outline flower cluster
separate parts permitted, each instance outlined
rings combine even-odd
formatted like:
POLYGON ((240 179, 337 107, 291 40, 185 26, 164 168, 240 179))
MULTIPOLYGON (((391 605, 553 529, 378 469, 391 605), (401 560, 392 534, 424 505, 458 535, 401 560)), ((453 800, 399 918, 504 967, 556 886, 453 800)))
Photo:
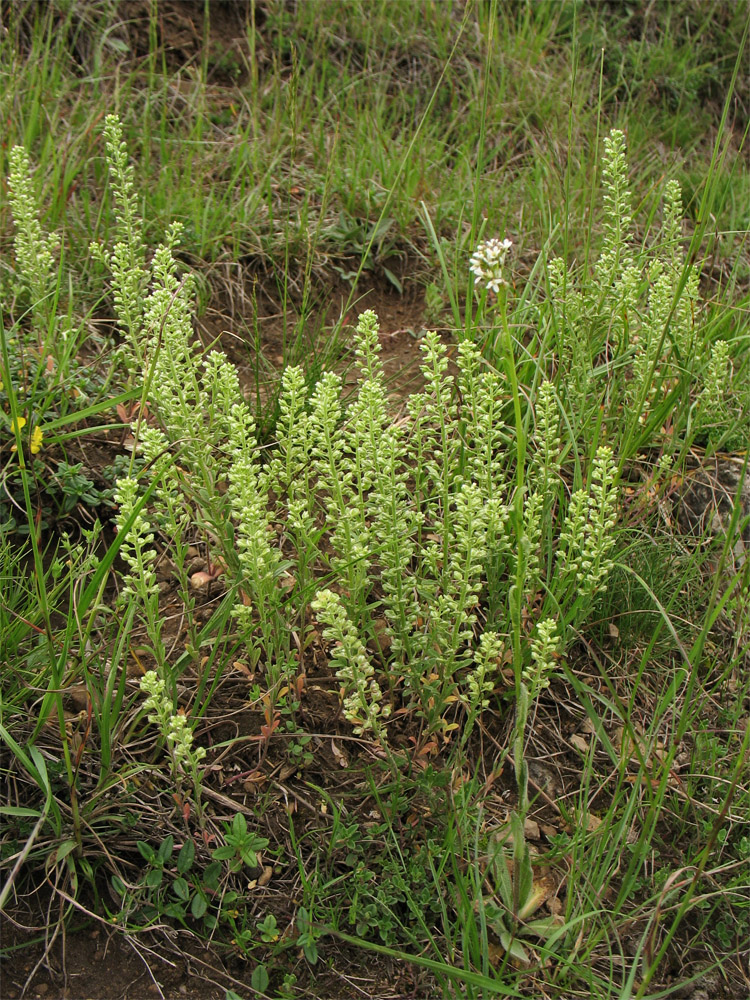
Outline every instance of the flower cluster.
POLYGON ((477 281, 484 284, 489 291, 499 294, 500 288, 507 284, 503 274, 506 257, 512 245, 511 241, 507 239, 501 240, 493 238, 479 244, 470 261, 470 270, 477 281))
POLYGON ((193 733, 185 716, 174 712, 174 706, 166 691, 166 682, 154 671, 146 671, 140 683, 141 690, 148 695, 144 705, 144 710, 150 712, 148 716, 149 722, 158 725, 167 742, 176 772, 180 769, 189 772, 194 771, 197 765, 206 755, 206 750, 201 747, 193 748, 193 733))
POLYGON ((302 539, 309 535, 314 525, 310 496, 310 420, 307 408, 307 391, 304 370, 299 366, 289 366, 283 371, 279 399, 279 415, 276 428, 277 446, 269 464, 269 476, 273 491, 278 496, 278 513, 281 518, 286 513, 288 527, 302 539))
POLYGON ((459 344, 457 362, 459 371, 458 384, 462 399, 463 445, 466 476, 481 486, 486 496, 491 498, 495 485, 503 482, 507 448, 509 437, 502 417, 504 382, 504 376, 485 364, 478 346, 469 338, 459 344))
POLYGON ((711 347, 708 363, 703 374, 704 387, 698 398, 696 408, 696 424, 701 431, 708 431, 709 439, 719 440, 721 434, 721 427, 730 420, 730 412, 727 400, 729 395, 727 389, 731 385, 732 365, 730 355, 730 346, 727 340, 717 340, 711 347))
POLYGON ((143 235, 143 224, 138 215, 138 194, 135 186, 134 167, 129 161, 121 123, 116 114, 106 116, 104 132, 110 181, 113 195, 117 240, 111 253, 94 242, 89 246, 92 254, 111 269, 115 314, 125 337, 123 358, 130 369, 139 373, 144 361, 145 344, 142 337, 142 326, 145 303, 145 291, 148 275, 145 265, 145 247, 143 235))
POLYGON ((617 467, 610 447, 603 446, 598 449, 593 462, 590 490, 580 489, 571 496, 564 528, 559 538, 561 546, 559 558, 566 570, 574 574, 580 594, 590 596, 598 589, 606 590, 606 579, 614 566, 609 554, 615 542, 612 530, 616 522, 618 493, 616 487, 617 467))
POLYGON ((131 570, 125 576, 125 585, 122 591, 122 597, 137 597, 149 608, 155 608, 158 600, 158 588, 154 567, 156 556, 154 545, 155 536, 148 520, 141 511, 138 482, 129 475, 117 480, 115 498, 119 508, 116 520, 118 531, 122 532, 133 511, 138 507, 138 512, 121 546, 120 554, 131 570))
MULTIPOLYGON (((41 449, 43 442, 43 432, 41 427, 35 426, 31 433, 29 444, 29 449, 32 455, 38 454, 41 449)), ((10 432, 14 435, 22 430, 26 426, 27 422, 26 417, 20 416, 10 420, 10 432)), ((16 446, 14 444, 11 450, 15 450, 16 446)), ((2 388, 2 383, 0 380, 0 391, 2 388)))
POLYGON ((480 637, 478 648, 474 652, 474 658, 475 669, 468 674, 466 680, 469 704, 476 711, 480 711, 489 706, 490 702, 489 696, 494 689, 499 666, 505 648, 497 633, 490 631, 484 631, 480 637))
POLYGON ((390 705, 381 706, 382 692, 374 676, 374 669, 367 656, 365 648, 358 636, 356 629, 347 616, 338 595, 327 589, 318 592, 311 606, 324 626, 323 635, 327 640, 337 643, 330 662, 338 668, 336 676, 343 682, 344 694, 344 715, 354 726, 354 734, 361 735, 366 729, 371 729, 379 736, 383 736, 379 723, 379 716, 386 717, 390 712, 390 705))
POLYGON ((632 196, 628 184, 628 166, 625 153, 626 147, 625 133, 614 128, 604 140, 604 153, 602 167, 603 194, 605 219, 604 246, 595 267, 597 279, 603 292, 610 292, 622 276, 634 264, 632 248, 632 196))
POLYGON ((531 639, 531 656, 534 666, 523 670, 524 680, 530 685, 531 691, 536 694, 550 686, 550 674, 554 671, 560 643, 556 621, 550 617, 538 623, 535 637, 531 639))
POLYGON ((29 293, 34 323, 42 332, 49 324, 53 310, 54 291, 56 283, 55 260, 57 245, 55 238, 44 233, 39 221, 36 199, 28 155, 24 147, 16 146, 11 149, 9 159, 8 194, 15 226, 14 248, 19 275, 29 293))
POLYGON ((560 418, 554 385, 546 379, 540 383, 534 407, 534 415, 536 423, 535 438, 537 447, 530 455, 531 474, 535 482, 545 494, 548 490, 550 480, 558 474, 560 469, 561 433, 560 418))

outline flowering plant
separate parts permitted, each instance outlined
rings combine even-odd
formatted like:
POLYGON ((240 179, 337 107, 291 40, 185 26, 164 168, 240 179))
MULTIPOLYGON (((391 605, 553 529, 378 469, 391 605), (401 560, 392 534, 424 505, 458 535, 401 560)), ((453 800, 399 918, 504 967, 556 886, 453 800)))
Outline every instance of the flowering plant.
POLYGON ((512 246, 512 242, 508 238, 501 240, 493 238, 479 244, 470 261, 470 270, 477 282, 483 283, 489 291, 499 294, 501 288, 508 284, 504 276, 505 261, 508 253, 512 246))

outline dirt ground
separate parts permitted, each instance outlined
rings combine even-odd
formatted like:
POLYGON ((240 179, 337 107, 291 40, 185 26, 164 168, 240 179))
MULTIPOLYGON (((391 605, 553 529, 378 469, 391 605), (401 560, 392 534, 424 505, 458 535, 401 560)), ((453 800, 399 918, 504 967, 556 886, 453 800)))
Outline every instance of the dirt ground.
MULTIPOLYGON (((197 1000, 224 1000, 227 988, 219 982, 228 983, 228 977, 214 968, 215 956, 175 957, 164 954, 157 958, 148 944, 133 940, 126 942, 120 935, 96 928, 67 934, 65 940, 56 940, 45 957, 45 946, 39 944, 19 951, 19 961, 7 963, 2 976, 2 995, 5 1000, 18 1000, 22 997, 47 1000, 148 1000, 154 998, 197 1000)), ((18 933, 18 945, 23 946, 23 938, 18 933)))
MULTIPOLYGON (((194 939, 157 937, 127 938, 105 927, 85 928, 55 939, 49 947, 39 940, 39 931, 28 935, 6 924, 3 934, 3 946, 7 948, 10 938, 19 949, 16 959, 5 961, 0 977, 1 1000, 223 1000, 231 989, 244 1000, 262 996, 250 986, 253 964, 235 959, 223 960, 214 949, 199 950, 194 939)), ((323 967, 315 977, 301 955, 290 956, 288 967, 280 971, 297 975, 294 997, 322 997, 328 1000, 353 1000, 360 997, 375 1000, 427 1000, 435 995, 435 985, 423 973, 379 960, 376 956, 368 958, 365 967, 361 955, 337 954, 336 969, 323 967)), ((270 987, 268 996, 277 995, 270 987)))

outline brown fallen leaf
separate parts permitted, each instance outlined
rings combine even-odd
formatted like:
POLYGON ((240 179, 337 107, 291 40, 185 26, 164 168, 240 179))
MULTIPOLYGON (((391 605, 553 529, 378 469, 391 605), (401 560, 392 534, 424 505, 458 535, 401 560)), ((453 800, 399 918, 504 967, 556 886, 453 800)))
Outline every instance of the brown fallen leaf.
POLYGON ((334 739, 331 739, 331 747, 332 753, 338 765, 343 768, 347 768, 349 764, 348 758, 345 752, 337 746, 334 739))
POLYGON ((259 887, 263 887, 269 883, 273 874, 273 867, 269 865, 270 866, 264 866, 262 873, 258 879, 257 883, 259 887))

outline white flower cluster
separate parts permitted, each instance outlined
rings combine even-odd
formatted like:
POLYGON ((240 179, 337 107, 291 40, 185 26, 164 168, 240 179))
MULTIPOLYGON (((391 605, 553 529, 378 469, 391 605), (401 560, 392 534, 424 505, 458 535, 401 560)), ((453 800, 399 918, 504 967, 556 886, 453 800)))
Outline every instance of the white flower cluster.
POLYGON ((603 196, 605 216, 604 246, 596 265, 596 273, 602 290, 611 289, 613 285, 634 263, 632 245, 633 218, 632 213, 632 196, 628 183, 628 169, 625 134, 620 129, 613 129, 604 140, 604 153, 602 165, 603 196))
POLYGON ((174 712, 174 706, 166 691, 166 682, 153 671, 146 671, 140 683, 141 690, 148 695, 143 707, 149 712, 148 721, 159 726, 172 754, 173 766, 185 770, 194 770, 197 765, 206 755, 206 750, 201 747, 193 747, 193 734, 186 716, 174 712))
POLYGON ((560 549, 558 558, 567 571, 574 573, 580 594, 590 596, 598 589, 606 590, 606 579, 613 567, 610 553, 615 541, 612 529, 616 522, 618 496, 616 486, 617 465, 614 461, 612 450, 605 445, 597 450, 593 463, 590 490, 581 489, 572 494, 563 530, 559 537, 560 549))
POLYGON ((524 669, 523 674, 524 680, 529 684, 534 695, 550 686, 550 674, 556 669, 556 658, 559 648, 560 642, 555 619, 547 618, 537 625, 535 637, 531 639, 531 656, 534 666, 524 669))
POLYGON ((32 179, 28 154, 23 147, 16 146, 11 149, 9 157, 8 195, 15 226, 14 246, 19 278, 28 288, 34 321, 42 330, 48 323, 56 284, 55 259, 57 246, 55 238, 44 233, 39 222, 36 195, 32 179))
POLYGON ((354 735, 361 735, 365 730, 372 729, 382 740, 385 735, 379 724, 379 717, 387 717, 390 713, 390 706, 382 703, 383 694, 374 676, 374 669, 367 656, 367 652, 341 603, 340 596, 328 589, 318 592, 311 606, 324 626, 323 637, 336 644, 332 652, 331 663, 338 668, 336 676, 342 683, 344 694, 343 707, 345 718, 354 725, 354 735))
POLYGON ((138 214, 139 195, 135 185, 134 165, 130 163, 120 120, 115 114, 106 116, 104 129, 110 184, 113 196, 117 238, 114 248, 110 252, 95 242, 90 245, 91 253, 111 270, 115 314, 124 336, 123 358, 128 368, 137 373, 141 371, 145 358, 146 344, 142 329, 148 273, 145 264, 145 246, 143 234, 143 223, 138 214))
POLYGON ((512 242, 508 239, 500 240, 495 237, 487 241, 480 243, 470 260, 470 270, 477 281, 484 284, 488 290, 498 294, 501 288, 507 284, 503 274, 505 262, 508 252, 512 246, 512 242))
POLYGON ((696 412, 696 425, 702 429, 712 429, 730 420, 727 389, 732 383, 732 365, 729 342, 725 340, 717 340, 711 347, 708 363, 703 374, 704 387, 697 401, 696 412))
POLYGON ((498 672, 501 658, 504 650, 503 644, 498 635, 492 631, 484 631, 480 637, 479 645, 474 654, 475 669, 467 676, 467 683, 469 703, 474 711, 480 711, 489 706, 490 702, 489 696, 495 688, 495 676, 498 672))
POLYGON ((314 518, 311 500, 311 445, 310 418, 307 407, 307 390, 305 374, 301 366, 289 366, 283 371, 279 399, 279 416, 277 424, 277 447, 269 464, 269 477, 273 491, 278 497, 277 515, 281 520, 286 514, 289 527, 298 534, 301 540, 310 535, 314 528, 314 518))
MULTIPOLYGON (((139 510, 121 546, 120 554, 131 570, 124 577, 123 597, 134 597, 142 601, 147 610, 156 610, 158 598, 158 588, 154 567, 156 552, 154 546, 155 536, 147 517, 139 510)), ((119 508, 116 520, 119 532, 123 532, 128 520, 139 502, 139 483, 129 475, 118 479, 116 485, 115 499, 119 508)))
POLYGON ((462 441, 466 471, 466 478, 479 484, 488 498, 493 496, 497 484, 502 482, 505 474, 507 446, 509 440, 502 415, 504 400, 504 376, 485 363, 479 348, 472 340, 468 339, 459 344, 457 361, 459 370, 458 385, 462 402, 462 418, 466 425, 462 441))

